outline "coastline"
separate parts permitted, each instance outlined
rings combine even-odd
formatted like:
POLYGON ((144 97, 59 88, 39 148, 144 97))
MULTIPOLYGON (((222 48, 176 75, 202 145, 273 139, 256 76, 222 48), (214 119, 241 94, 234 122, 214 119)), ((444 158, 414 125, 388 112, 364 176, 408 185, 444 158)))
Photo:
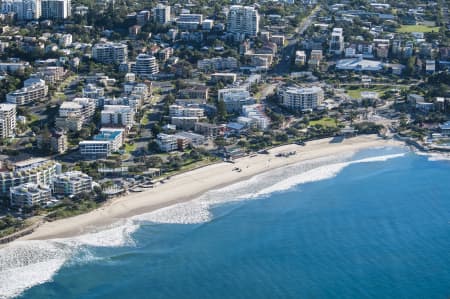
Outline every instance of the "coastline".
POLYGON ((208 191, 246 180, 256 175, 289 165, 305 161, 347 152, 354 152, 365 149, 383 146, 401 146, 405 143, 395 140, 385 140, 374 135, 364 135, 345 140, 339 143, 330 143, 331 138, 311 141, 304 146, 293 144, 286 145, 270 149, 268 155, 260 154, 251 157, 249 156, 238 159, 233 163, 220 162, 173 176, 163 184, 158 184, 155 188, 138 193, 129 194, 112 200, 100 208, 85 214, 42 224, 31 233, 16 240, 40 240, 71 237, 101 230, 109 225, 130 217, 150 212, 179 203, 193 200, 208 191), (296 151, 296 155, 285 157, 275 157, 279 153, 283 153, 296 151), (232 169, 241 168, 240 172, 232 169))

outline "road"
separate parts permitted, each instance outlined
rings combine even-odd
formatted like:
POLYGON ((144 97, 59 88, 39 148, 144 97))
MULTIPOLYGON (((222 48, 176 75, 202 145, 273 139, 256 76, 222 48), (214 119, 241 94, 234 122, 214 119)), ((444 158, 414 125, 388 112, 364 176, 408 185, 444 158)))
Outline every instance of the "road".
POLYGON ((281 54, 281 58, 276 66, 275 65, 271 71, 271 75, 279 76, 288 73, 295 55, 296 46, 299 41, 299 37, 302 36, 312 23, 315 18, 316 14, 320 11, 321 7, 320 5, 317 5, 310 13, 295 30, 296 33, 294 39, 288 40, 288 46, 284 47, 281 54))

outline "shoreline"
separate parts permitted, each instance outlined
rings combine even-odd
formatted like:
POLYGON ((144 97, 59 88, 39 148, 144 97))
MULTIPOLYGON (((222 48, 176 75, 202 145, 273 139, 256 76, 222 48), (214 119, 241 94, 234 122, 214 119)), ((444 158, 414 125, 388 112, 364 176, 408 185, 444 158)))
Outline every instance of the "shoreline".
POLYGON ((159 184, 154 188, 138 193, 131 193, 111 200, 100 208, 87 213, 72 217, 44 223, 35 229, 32 233, 19 238, 11 242, 27 240, 42 240, 60 238, 68 238, 102 230, 115 223, 130 217, 147 213, 177 204, 195 199, 210 190, 217 189, 248 179, 256 175, 286 166, 310 160, 346 152, 355 152, 365 149, 382 146, 405 146, 403 142, 396 140, 386 140, 373 135, 363 135, 345 140, 339 143, 330 143, 331 138, 323 139, 307 142, 305 146, 292 144, 271 148, 268 154, 259 154, 255 156, 248 156, 235 160, 235 163, 228 163, 224 162, 216 163, 179 174, 173 176, 163 184, 159 184), (279 153, 283 153, 296 151, 296 154, 288 157, 275 157, 279 153), (236 168, 241 168, 240 172, 232 170, 236 168))

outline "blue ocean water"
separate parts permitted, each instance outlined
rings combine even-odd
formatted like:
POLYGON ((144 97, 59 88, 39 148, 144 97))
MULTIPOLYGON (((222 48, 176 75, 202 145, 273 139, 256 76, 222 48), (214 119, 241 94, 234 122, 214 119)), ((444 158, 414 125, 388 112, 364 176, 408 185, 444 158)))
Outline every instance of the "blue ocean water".
MULTIPOLYGON (((131 241, 121 246, 103 246, 81 245, 64 263, 49 281, 34 286, 24 291, 18 298, 109 298, 175 298, 309 298, 450 298, 450 161, 431 161, 426 157, 407 152, 391 159, 350 164, 343 167, 335 176, 260 196, 255 200, 244 200, 224 202, 210 208, 211 220, 192 224, 163 224, 143 222, 130 235, 131 241)), ((385 148, 359 152, 351 161, 405 152, 405 149, 385 148)), ((260 190, 256 186, 246 185, 246 192, 260 190)), ((295 167, 285 171, 291 176, 295 173, 295 167)))

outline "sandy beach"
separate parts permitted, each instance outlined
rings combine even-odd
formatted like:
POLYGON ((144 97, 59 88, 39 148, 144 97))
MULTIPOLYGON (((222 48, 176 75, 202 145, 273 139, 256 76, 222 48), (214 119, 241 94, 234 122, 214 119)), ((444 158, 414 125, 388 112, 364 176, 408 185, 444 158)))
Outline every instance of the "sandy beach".
POLYGON ((233 163, 218 163, 174 176, 163 184, 157 184, 155 188, 143 192, 130 194, 110 201, 101 208, 85 214, 65 219, 45 223, 30 234, 18 240, 45 239, 70 237, 98 230, 122 219, 149 212, 178 203, 191 200, 210 190, 242 181, 261 173, 292 164, 304 161, 343 153, 354 152, 364 149, 383 146, 396 146, 404 144, 393 140, 384 140, 373 135, 366 135, 344 140, 339 143, 330 143, 331 139, 325 139, 309 142, 304 146, 294 144, 282 146, 269 150, 269 154, 259 154, 252 157, 248 156, 237 160, 233 163), (285 157, 276 157, 276 153, 284 153, 296 150, 296 155, 285 157), (233 170, 237 167, 241 168, 240 172, 233 170))

